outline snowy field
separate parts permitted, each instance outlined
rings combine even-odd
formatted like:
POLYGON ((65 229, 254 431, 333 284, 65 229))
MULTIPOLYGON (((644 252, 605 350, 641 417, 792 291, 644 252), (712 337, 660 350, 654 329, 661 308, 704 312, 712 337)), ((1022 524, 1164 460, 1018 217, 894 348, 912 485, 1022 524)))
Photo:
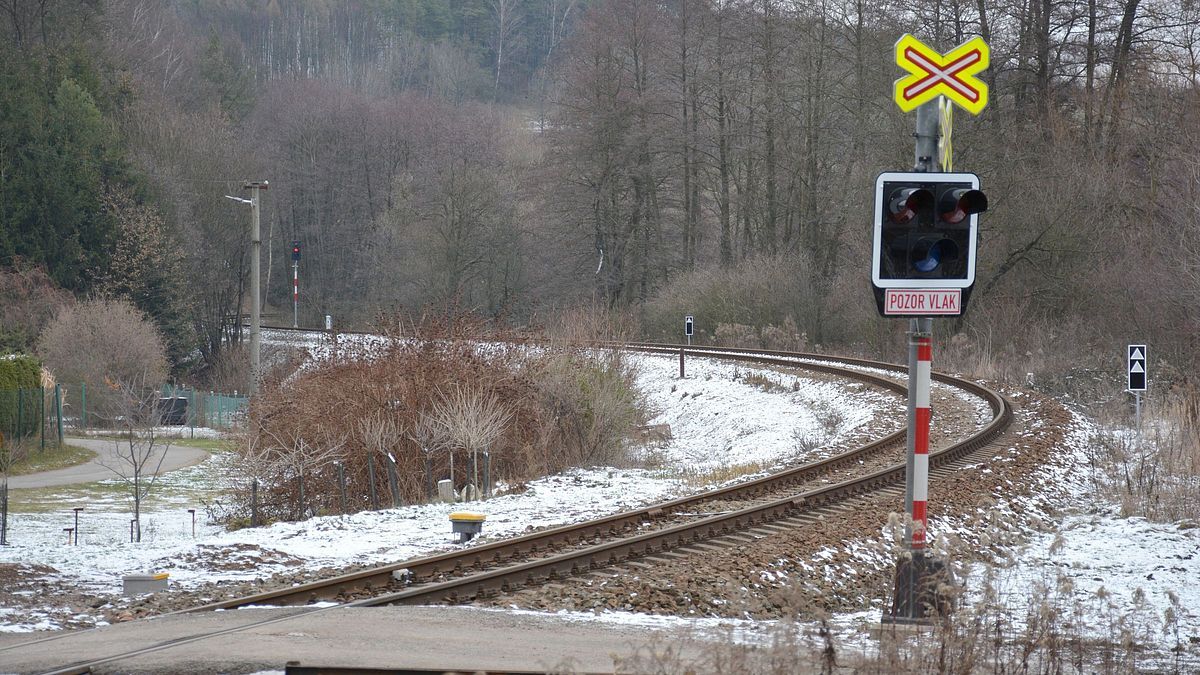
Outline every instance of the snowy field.
MULTIPOLYGON (((48 566, 58 571, 48 579, 69 582, 96 594, 118 594, 124 574, 168 572, 172 584, 187 588, 204 582, 253 580, 297 568, 392 562, 453 547, 447 515, 463 505, 429 504, 230 531, 207 520, 204 505, 220 498, 221 477, 230 473, 230 456, 218 453, 200 465, 166 474, 143 509, 143 541, 130 543, 130 506, 118 479, 96 484, 14 492, 8 547, 0 548, 0 562, 48 566), (75 526, 75 506, 81 506, 79 545, 68 545, 64 528, 75 526)), ((484 536, 474 542, 519 534, 531 528, 576 522, 677 496, 689 490, 682 477, 701 471, 750 465, 764 471, 781 461, 819 457, 822 444, 833 443, 870 421, 876 412, 894 409, 897 399, 866 388, 766 373, 785 384, 786 391, 770 393, 743 380, 749 369, 709 359, 688 359, 688 379, 677 380, 678 361, 671 357, 634 355, 638 386, 657 415, 650 423, 671 425, 672 440, 652 450, 652 466, 641 469, 591 468, 530 482, 526 491, 470 505, 487 514, 484 536)), ((0 632, 57 628, 45 618, 6 619, 0 607, 0 632)))
MULTIPOLYGON (((52 576, 102 594, 119 594, 122 574, 168 571, 172 583, 187 588, 206 581, 251 579, 297 568, 392 562, 458 546, 451 542, 447 516, 460 505, 423 505, 227 532, 206 520, 202 503, 219 498, 221 476, 228 472, 228 456, 217 454, 202 464, 167 475, 144 520, 144 542, 129 544, 129 506, 116 483, 14 493, 9 546, 0 550, 0 562, 48 566, 58 571, 52 576), (73 506, 83 506, 80 545, 67 547, 64 528, 73 526, 73 506), (189 509, 197 509, 194 538, 189 509)), ((670 424, 672 439, 645 451, 648 469, 584 469, 530 483, 527 491, 471 505, 488 514, 484 539, 519 534, 528 528, 573 522, 672 497, 688 490, 687 477, 737 466, 762 468, 822 454, 821 446, 853 434, 879 417, 893 419, 903 402, 872 390, 689 356, 686 381, 677 380, 678 358, 636 354, 639 387, 656 415, 651 424, 670 424), (766 378, 778 386, 760 386, 766 378)), ((1025 541, 991 568, 973 567, 967 588, 983 588, 983 576, 992 572, 999 603, 1021 617, 1032 599, 1048 596, 1075 598, 1082 623, 1104 638, 1114 615, 1152 617, 1160 625, 1173 612, 1177 636, 1156 635, 1167 644, 1200 640, 1200 529, 1192 524, 1156 524, 1118 517, 1115 505, 1095 502, 1083 479, 1087 463, 1086 444, 1094 429, 1077 417, 1067 446, 1060 449, 1056 466, 1046 468, 1044 500, 1064 516, 1041 531, 1024 532, 1025 541)), ((561 613, 564 620, 632 623, 649 627, 681 623, 700 631, 732 631, 744 640, 768 639, 771 622, 675 619, 614 613, 561 613)), ((832 623, 843 644, 866 643, 862 625, 879 620, 876 612, 834 617, 832 623)), ((53 622, 26 615, 10 617, 0 606, 0 631, 55 629, 53 622)), ((962 523, 934 520, 932 533, 953 533, 962 523)), ((1001 518, 1022 505, 1001 503, 995 507, 1001 518)))

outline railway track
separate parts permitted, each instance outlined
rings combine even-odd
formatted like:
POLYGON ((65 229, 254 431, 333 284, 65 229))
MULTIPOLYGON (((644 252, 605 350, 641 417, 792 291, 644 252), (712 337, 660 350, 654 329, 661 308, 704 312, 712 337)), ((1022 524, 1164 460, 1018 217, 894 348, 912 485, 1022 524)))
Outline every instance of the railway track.
MULTIPOLYGON (((256 605, 291 606, 330 601, 358 606, 468 602, 477 597, 514 591, 528 585, 560 579, 635 558, 655 554, 808 513, 870 491, 904 485, 904 464, 898 462, 831 485, 830 479, 866 465, 877 466, 879 457, 904 445, 904 429, 845 453, 761 478, 582 523, 563 526, 448 553, 424 557, 296 586, 208 604, 184 612, 200 612, 256 605), (730 503, 738 506, 707 516, 702 513, 730 503)), ((763 365, 801 369, 852 379, 903 395, 907 387, 895 378, 904 370, 894 364, 858 359, 835 358, 821 355, 641 343, 627 346, 637 351, 715 357, 763 365)), ((979 384, 937 373, 933 378, 986 400, 993 413, 991 422, 965 439, 931 455, 931 472, 945 467, 998 436, 1011 420, 1011 408, 1002 396, 979 384)))
MULTIPOLYGON (((655 556, 677 555, 705 542, 735 542, 739 533, 802 526, 832 509, 843 508, 860 496, 882 492, 904 494, 904 463, 900 461, 835 482, 830 478, 879 464, 880 458, 904 445, 904 429, 844 453, 757 479, 586 522, 559 527, 451 552, 404 561, 306 584, 203 605, 176 613, 199 613, 250 606, 288 606, 336 603, 337 608, 406 604, 459 603, 490 597, 655 556), (737 505, 723 511, 713 505, 737 505)), ((908 390, 900 380, 906 369, 893 364, 812 354, 636 343, 627 347, 641 352, 705 356, 769 366, 801 369, 856 380, 902 395, 908 390)), ((1012 407, 1000 394, 979 384, 934 372, 933 379, 983 399, 992 411, 992 420, 959 441, 930 453, 931 476, 947 471, 1004 432, 1012 420, 1012 407)), ((59 672, 86 672, 90 664, 75 664, 59 672)), ((164 643, 148 649, 169 648, 164 643)))

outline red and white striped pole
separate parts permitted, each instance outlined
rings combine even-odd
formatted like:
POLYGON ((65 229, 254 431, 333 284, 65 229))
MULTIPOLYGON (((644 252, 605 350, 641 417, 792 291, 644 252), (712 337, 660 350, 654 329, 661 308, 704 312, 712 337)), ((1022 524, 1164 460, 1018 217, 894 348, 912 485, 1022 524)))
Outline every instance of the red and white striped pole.
POLYGON ((298 328, 298 262, 293 261, 293 268, 293 328, 298 328))
POLYGON ((926 539, 928 484, 928 461, 931 414, 930 404, 932 337, 928 334, 917 337, 917 357, 915 379, 911 384, 915 389, 915 412, 912 510, 910 515, 912 524, 912 536, 911 545, 914 550, 924 550, 926 539))

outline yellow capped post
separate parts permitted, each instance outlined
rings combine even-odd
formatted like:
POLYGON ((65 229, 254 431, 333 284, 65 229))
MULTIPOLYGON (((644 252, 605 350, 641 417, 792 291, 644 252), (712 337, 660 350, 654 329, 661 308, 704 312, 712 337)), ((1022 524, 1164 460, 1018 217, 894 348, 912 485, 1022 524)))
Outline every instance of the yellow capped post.
POLYGON ((452 525, 452 531, 456 536, 458 543, 465 543, 475 536, 481 533, 483 524, 486 519, 486 515, 481 513, 466 511, 457 511, 448 515, 452 525))

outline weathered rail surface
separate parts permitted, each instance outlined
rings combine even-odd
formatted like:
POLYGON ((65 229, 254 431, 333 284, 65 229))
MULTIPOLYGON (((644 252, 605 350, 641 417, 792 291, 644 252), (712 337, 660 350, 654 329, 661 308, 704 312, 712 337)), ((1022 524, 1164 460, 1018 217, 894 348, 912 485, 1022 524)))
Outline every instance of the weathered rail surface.
MULTIPOLYGON (((257 605, 305 605, 317 602, 336 602, 359 606, 469 601, 478 595, 490 595, 558 579, 782 519, 838 501, 904 482, 903 463, 818 489, 769 500, 767 496, 859 464, 862 458, 903 443, 905 433, 903 429, 848 452, 745 482, 580 523, 562 526, 447 553, 412 559, 310 583, 213 603, 183 611, 197 612, 257 605), (734 511, 644 531, 648 527, 709 502, 758 501, 734 511)), ((623 346, 646 353, 685 354, 812 371, 863 382, 902 395, 907 393, 906 386, 895 378, 905 369, 885 362, 800 353, 636 343, 623 346)), ((974 382, 936 373, 934 379, 984 399, 994 413, 991 422, 961 442, 931 454, 930 469, 937 469, 990 442, 1011 422, 1011 407, 1001 395, 974 382)))
MULTIPOLYGON (((439 555, 423 557, 316 582, 188 609, 180 613, 199 612, 248 606, 309 604, 322 600, 344 600, 339 605, 310 607, 305 614, 343 607, 461 602, 586 572, 634 558, 654 555, 773 522, 803 521, 803 516, 874 491, 893 490, 905 480, 903 463, 848 480, 778 498, 761 498, 848 466, 856 466, 862 457, 903 442, 904 429, 850 451, 754 480, 578 524, 569 525, 439 555), (647 531, 640 531, 648 523, 691 510, 705 501, 758 500, 748 507, 647 531), (562 547, 575 547, 570 551, 553 553, 562 547)), ((857 380, 903 395, 907 388, 897 379, 869 371, 880 370, 902 377, 903 367, 880 362, 812 354, 636 343, 628 348, 651 353, 686 354, 809 370, 857 380)), ((944 469, 994 440, 1012 423, 1012 408, 1006 399, 986 386, 935 372, 934 379, 982 398, 991 408, 992 420, 965 439, 930 454, 930 470, 944 469)), ((54 673, 88 673, 95 667, 229 633, 289 620, 294 614, 162 642, 65 665, 54 673)), ((71 638, 70 633, 2 647, 1 652, 71 638)))

